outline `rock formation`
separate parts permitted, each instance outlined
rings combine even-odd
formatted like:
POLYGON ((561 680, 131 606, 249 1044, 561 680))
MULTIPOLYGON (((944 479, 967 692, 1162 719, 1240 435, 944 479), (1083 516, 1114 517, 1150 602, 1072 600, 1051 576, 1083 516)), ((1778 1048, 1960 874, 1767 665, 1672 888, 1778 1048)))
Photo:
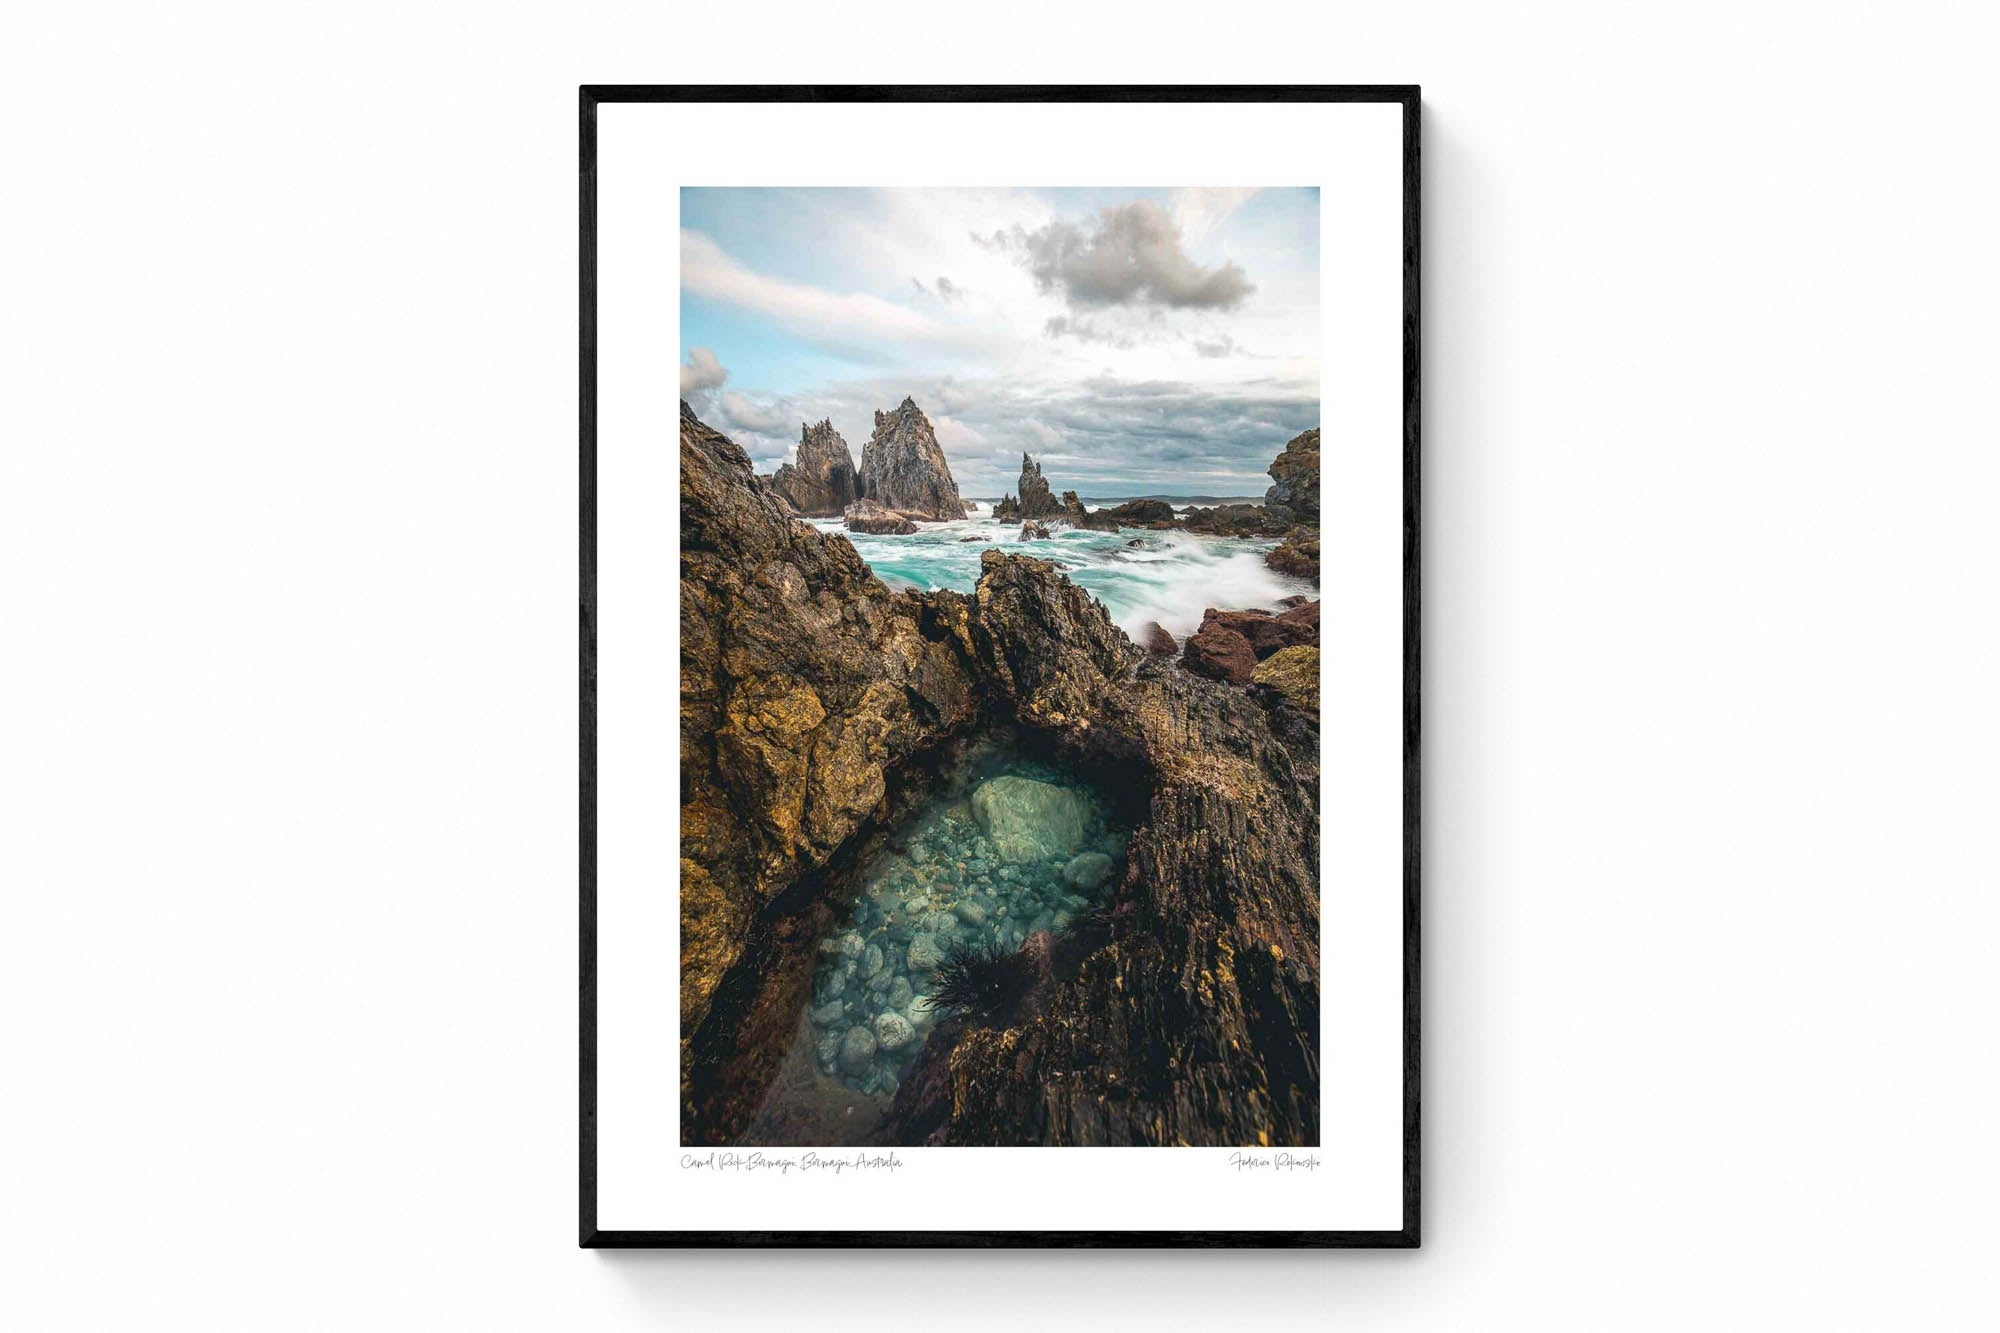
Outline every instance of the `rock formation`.
POLYGON ((844 525, 848 530, 870 534, 904 535, 918 532, 916 524, 907 516, 870 499, 862 499, 849 504, 844 511, 844 525))
POLYGON ((1104 531, 1115 531, 1120 524, 1108 511, 1091 511, 1086 509, 1074 490, 1064 492, 1056 517, 1076 528, 1104 531))
POLYGON ((1004 519, 1035 519, 1059 516, 1062 511, 1054 498, 1038 464, 1024 451, 1022 469, 1018 483, 1019 499, 1009 494, 996 507, 995 516, 1004 519))
POLYGON ((1023 523, 1019 536, 1022 541, 1044 539, 1049 539, 1051 535, 1050 530, 1042 523, 1035 521, 1028 521, 1023 523))
POLYGON ((1256 687, 1272 691, 1316 719, 1319 712, 1320 651, 1317 646, 1299 645, 1282 649, 1261 662, 1253 672, 1253 683, 1256 687))
POLYGON ((1178 526, 1172 506, 1165 501, 1154 499, 1138 499, 1127 501, 1106 511, 1100 511, 1101 516, 1113 521, 1119 526, 1155 529, 1170 529, 1178 526))
POLYGON ((802 425, 794 462, 783 464, 770 480, 771 487, 802 515, 824 517, 839 515, 860 496, 859 480, 849 447, 827 419, 813 425, 802 425))
POLYGON ((787 943, 760 931, 780 894, 819 870, 883 807, 889 771, 935 743, 941 733, 970 719, 975 704, 959 648, 938 638, 934 613, 876 580, 849 542, 790 518, 754 477, 748 457, 731 440, 701 423, 683 403, 681 418, 681 632, 682 788, 680 1017, 686 1105, 713 1124, 740 1110, 734 1093, 768 1078, 798 1012, 764 997, 715 1010, 725 978, 772 967, 787 943))
POLYGON ((936 521, 963 519, 968 515, 931 425, 911 398, 906 397, 895 411, 874 413, 875 430, 863 449, 860 472, 861 495, 917 520, 936 521))
POLYGON ((1254 683, 1259 662, 1296 646, 1318 646, 1320 602, 1308 601, 1277 614, 1261 610, 1229 611, 1208 608, 1197 632, 1188 638, 1182 649, 1182 659, 1189 671, 1240 686, 1254 683))
MULTIPOLYGON (((1125 794, 1143 811, 1107 913, 1086 932, 1036 936, 1024 951, 1037 979, 1025 1011, 1004 1029, 941 1023, 932 1029, 879 1132, 886 1143, 1311 1145, 1319 1142, 1318 749, 1316 723, 1291 706, 1273 706, 1136 649, 1093 598, 1044 561, 986 550, 976 592, 892 593, 868 572, 848 542, 794 520, 756 483, 746 456, 682 407, 682 1122, 688 1143, 730 1143, 740 1134, 790 1043, 810 992, 813 960, 861 863, 954 747, 984 732, 1010 728, 1125 794)), ((875 1043, 906 1039, 898 1030, 864 1034, 875 1043)))
POLYGON ((1182 519, 1183 527, 1189 531, 1209 535, 1251 538, 1283 536, 1293 525, 1289 515, 1273 513, 1267 506, 1250 504, 1226 504, 1209 508, 1191 506, 1182 519))
POLYGON ((1267 554, 1265 563, 1273 571, 1293 577, 1318 580, 1320 545, 1316 530, 1300 529, 1285 537, 1278 547, 1267 554))
POLYGON ((1319 428, 1314 428, 1294 437, 1267 470, 1275 483, 1266 491, 1266 506, 1275 513, 1281 511, 1293 522, 1302 525, 1317 526, 1319 519, 1319 428))

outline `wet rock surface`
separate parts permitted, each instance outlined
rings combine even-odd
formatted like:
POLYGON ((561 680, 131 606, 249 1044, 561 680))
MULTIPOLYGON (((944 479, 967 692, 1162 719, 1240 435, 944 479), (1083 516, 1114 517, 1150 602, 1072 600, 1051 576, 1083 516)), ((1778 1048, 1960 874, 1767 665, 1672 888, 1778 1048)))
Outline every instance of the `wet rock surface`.
POLYGON ((1249 640, 1235 628, 1209 620, 1183 644, 1181 660, 1187 669, 1199 675, 1237 685, 1249 685, 1258 659, 1249 640))
POLYGON ((1156 621, 1150 621, 1140 629, 1140 645, 1149 653, 1158 655, 1173 656, 1179 652, 1179 645, 1172 634, 1156 621))
MULTIPOLYGON (((869 574, 844 537, 816 533, 757 485, 741 449, 682 410, 683 1130, 690 1143, 741 1142, 771 1087, 823 1090, 821 1111, 763 1125, 763 1141, 973 1144, 1310 1144, 1318 1142, 1318 738, 1312 719, 1142 652, 1053 563, 988 549, 974 593, 894 594, 869 574), (960 834, 893 845, 896 828, 950 786, 948 758, 978 734, 1007 729, 1046 758, 1049 782, 1078 781, 1134 806, 1122 863, 1111 850, 1083 845, 1035 863, 953 856, 960 834), (920 1017, 921 980, 968 931, 1012 944, 1031 984, 1002 1026, 920 1017), (879 855, 899 856, 912 886, 868 933, 854 928, 879 855), (1083 890, 1066 872, 1090 851, 1115 859, 1097 890, 1083 890), (847 970, 838 1012, 818 979, 847 970), (948 906, 936 886, 947 865, 958 880, 948 906)), ((988 840, 966 793, 961 823, 988 840)))
POLYGON ((1319 577, 1320 542, 1316 532, 1294 531, 1266 556, 1266 566, 1280 574, 1317 581, 1319 577))
POLYGON ((907 516, 870 499, 852 502, 844 511, 844 525, 848 530, 872 534, 907 535, 918 531, 917 524, 907 516))
POLYGON ((912 518, 929 521, 957 520, 968 515, 930 421, 908 396, 893 412, 875 412, 873 434, 863 449, 860 471, 862 496, 912 518))

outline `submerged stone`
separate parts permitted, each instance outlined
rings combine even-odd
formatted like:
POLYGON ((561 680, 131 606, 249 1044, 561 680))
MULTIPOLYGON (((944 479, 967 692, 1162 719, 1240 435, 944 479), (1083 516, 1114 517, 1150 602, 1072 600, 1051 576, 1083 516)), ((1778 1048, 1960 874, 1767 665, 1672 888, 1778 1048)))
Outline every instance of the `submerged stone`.
POLYGON ((883 1012, 874 1021, 874 1037, 881 1050, 893 1052, 899 1051, 911 1041, 915 1035, 913 1027, 899 1012, 883 1012))
POLYGON ((1083 839, 1087 811, 1084 801, 1072 790, 1036 780, 1010 775, 987 780, 975 790, 971 799, 974 816, 1004 859, 1017 863, 1041 860, 1070 853, 1083 839))
POLYGON ((1063 878, 1070 885, 1085 889, 1096 888, 1110 875, 1113 865, 1112 858, 1100 852, 1085 852, 1070 860, 1063 868, 1063 878))
POLYGON ((839 1049, 839 1062, 841 1067, 850 1073, 857 1073, 868 1065, 874 1058, 878 1045, 875 1035, 866 1026, 856 1026, 849 1029, 841 1041, 839 1049))
POLYGON ((935 969, 942 960, 942 951, 935 936, 925 933, 913 937, 908 952, 908 961, 910 969, 914 971, 930 971, 935 969))

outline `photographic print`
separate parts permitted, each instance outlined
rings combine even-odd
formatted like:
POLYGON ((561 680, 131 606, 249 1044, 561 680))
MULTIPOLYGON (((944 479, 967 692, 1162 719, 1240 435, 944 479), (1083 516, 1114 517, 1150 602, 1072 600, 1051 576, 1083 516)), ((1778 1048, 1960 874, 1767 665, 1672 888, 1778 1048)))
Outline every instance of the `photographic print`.
MULTIPOLYGON (((1382 96, 1354 126, 1367 180, 1231 153, 1197 174, 1047 184, 987 166, 979 183, 791 183, 774 160, 674 170, 690 127, 723 123, 693 94, 630 107, 673 112, 611 177, 588 92, 585 222, 585 1243, 694 1243, 693 1235, 904 1244, 916 1237, 1139 1242, 1414 1243, 1414 1110, 1414 642, 1414 412, 1412 199, 1414 99, 1382 96), (615 1131, 677 1226, 598 1228, 599 1141, 615 1131), (895 1201, 985 1183, 992 1207, 911 1213, 895 1201), (1123 1189, 1097 1227, 1063 1193, 1123 1189), (591 435, 631 441, 614 486, 591 435), (630 394, 593 411, 598 367, 630 394), (616 887, 600 853, 617 811, 616 887), (592 270, 616 245, 626 284, 592 270), (843 1210, 826 1181, 866 1182, 843 1210), (678 451, 665 450, 666 403, 675 407, 678 451), (617 1033, 616 1082, 597 1038, 617 1033), (1370 1205, 1340 1217, 1343 1187, 1370 1205), (1196 1181, 1193 1207, 1163 1203, 1196 1181)), ((1078 104, 1073 129, 1116 131, 1143 107, 1078 104)), ((775 102, 758 110, 821 118, 835 109, 775 102)), ((951 105, 939 121, 1025 107, 951 105)), ((847 106, 859 144, 878 106, 847 106)))

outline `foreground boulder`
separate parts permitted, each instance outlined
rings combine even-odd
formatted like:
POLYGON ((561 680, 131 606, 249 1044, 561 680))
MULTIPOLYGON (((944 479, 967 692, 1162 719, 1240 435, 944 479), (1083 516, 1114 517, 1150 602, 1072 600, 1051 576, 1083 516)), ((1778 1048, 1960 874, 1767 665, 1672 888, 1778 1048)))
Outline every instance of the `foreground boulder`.
POLYGON ((1258 660, 1264 659, 1287 647, 1318 644, 1320 602, 1310 601, 1276 614, 1262 610, 1225 611, 1211 608, 1204 613, 1201 629, 1221 628, 1240 634, 1249 644, 1258 660))
MULTIPOLYGON (((859 861, 918 795, 952 745, 995 728, 1013 728, 1135 803, 1140 814, 1122 873, 1111 873, 1109 912, 1084 933, 1036 934, 1023 948, 1036 984, 1004 1028, 942 1023, 932 1028, 876 1137, 891 1144, 1308 1145, 1319 1142, 1317 730, 1293 710, 1278 710, 1135 648, 1097 603, 1048 562, 988 549, 975 593, 894 594, 868 572, 845 537, 818 533, 757 485, 745 455, 682 407, 682 1122, 688 1143, 734 1143, 775 1075, 810 997, 812 964, 859 861)), ((847 1031, 828 1058, 861 1057, 903 1032, 847 1031)), ((1104 867, 1077 865, 1080 880, 1104 867)))
POLYGON ((877 535, 906 535, 918 531, 917 525, 904 514, 888 508, 873 500, 863 499, 848 505, 844 512, 845 526, 848 530, 877 535))
POLYGON ((794 460, 781 466, 770 480, 771 487, 802 515, 817 517, 839 516, 860 496, 859 479, 847 442, 832 427, 829 419, 813 425, 803 425, 794 460))
POLYGON ((1185 641, 1182 650, 1182 660, 1187 669, 1199 675, 1241 686, 1250 685, 1258 658, 1251 643, 1240 631, 1228 625, 1207 620, 1199 630, 1185 641))
POLYGON ((961 520, 968 514, 930 422, 908 396, 894 411, 874 413, 875 431, 863 449, 860 472, 862 496, 911 517, 928 521, 961 520))

